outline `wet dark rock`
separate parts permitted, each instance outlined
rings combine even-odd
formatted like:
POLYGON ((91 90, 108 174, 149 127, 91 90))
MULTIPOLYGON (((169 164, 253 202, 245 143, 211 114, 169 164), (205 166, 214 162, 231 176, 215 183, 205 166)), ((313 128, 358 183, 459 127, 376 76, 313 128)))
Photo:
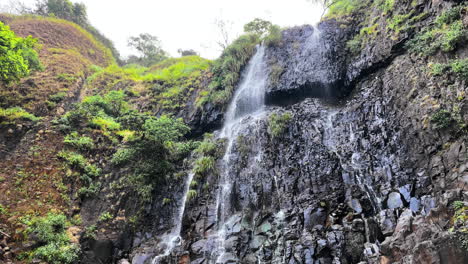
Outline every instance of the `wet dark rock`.
MULTIPOLYGON (((459 103, 452 91, 468 92, 465 84, 457 83, 450 89, 441 89, 440 80, 426 74, 427 61, 403 52, 402 46, 409 32, 389 40, 380 10, 376 10, 376 20, 382 33, 364 45, 362 52, 349 57, 344 46, 351 33, 360 31, 353 23, 342 26, 335 22, 325 22, 320 26, 322 39, 313 43, 314 28, 307 26, 289 29, 284 32, 282 45, 266 49, 271 71, 280 76, 267 86, 267 100, 270 106, 261 118, 246 121, 247 125, 233 143, 232 167, 228 170, 232 191, 227 211, 225 250, 222 263, 456 263, 466 263, 466 257, 454 241, 454 237, 448 232, 450 215, 447 206, 454 201, 466 199, 468 160, 465 135, 436 130, 431 127, 430 117, 438 107, 459 103), (290 112, 291 118, 281 135, 274 137, 270 135, 268 116, 272 113, 282 114, 290 112), (352 88, 354 92, 343 101, 312 99, 348 95, 352 88)), ((183 243, 173 254, 173 262, 188 250, 193 263, 214 263, 219 256, 216 238, 218 227, 217 195, 219 191, 218 172, 199 180, 199 185, 208 184, 206 189, 198 188, 198 197, 187 204, 182 233, 183 243)), ((155 238, 168 231, 169 212, 155 205, 150 210, 154 219, 152 229, 155 238)), ((208 120, 213 124, 221 120, 222 110, 212 109, 204 117, 195 115, 194 124, 208 120)), ((426 1, 419 1, 417 12, 424 10, 436 13, 441 11, 426 1)), ((402 5, 399 10, 406 14, 412 7, 402 5)), ((438 1, 443 6, 449 1, 438 1)))

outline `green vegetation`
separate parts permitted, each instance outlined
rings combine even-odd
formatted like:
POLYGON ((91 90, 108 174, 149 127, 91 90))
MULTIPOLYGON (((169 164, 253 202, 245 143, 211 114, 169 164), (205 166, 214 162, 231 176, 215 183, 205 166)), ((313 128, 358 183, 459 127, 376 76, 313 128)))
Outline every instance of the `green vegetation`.
POLYGON ((104 222, 108 222, 108 221, 113 219, 113 215, 112 214, 108 212, 105 212, 101 214, 99 218, 99 221, 104 222))
POLYGON ((40 120, 40 118, 35 116, 32 114, 19 107, 12 107, 14 108, 10 108, 6 109, 0 108, 0 124, 12 124, 17 122, 18 121, 27 121, 27 120, 35 122, 40 120))
POLYGON ((276 86, 279 84, 280 78, 283 73, 285 69, 279 64, 277 63, 273 63, 275 64, 271 65, 270 70, 269 79, 272 85, 276 86))
POLYGON ((260 37, 262 37, 270 31, 270 28, 274 25, 269 21, 267 21, 259 18, 255 18, 254 20, 244 25, 244 32, 251 34, 255 34, 259 36, 260 37))
POLYGON ((137 192, 143 201, 149 201, 152 192, 155 186, 165 180, 167 176, 174 171, 174 164, 179 160, 187 155, 194 147, 191 142, 182 142, 181 138, 189 130, 180 119, 173 119, 167 116, 162 116, 158 118, 146 115, 133 113, 132 128, 136 130, 135 136, 121 147, 113 156, 112 163, 117 166, 123 166, 132 168, 132 173, 126 180, 126 188, 131 187, 137 192))
POLYGON ((450 232, 455 234, 455 235, 460 243, 461 248, 462 248, 468 251, 468 206, 462 201, 455 201, 452 206, 454 210, 454 214, 452 218, 452 221, 453 225, 450 229, 450 232))
POLYGON ((437 76, 443 75, 445 73, 451 73, 463 80, 468 81, 468 59, 460 59, 456 60, 453 60, 448 63, 444 64, 439 63, 431 64, 430 65, 430 71, 432 75, 437 76))
POLYGON ((0 82, 3 82, 7 84, 18 80, 29 75, 32 70, 43 70, 36 50, 38 47, 36 44, 38 40, 31 37, 23 38, 17 37, 13 31, 1 21, 0 24, 0 82))
POLYGON ((463 24, 461 15, 461 11, 467 7, 462 6, 458 6, 446 11, 436 18, 434 27, 428 28, 418 34, 411 40, 407 43, 407 47, 411 52, 426 56, 432 55, 438 51, 449 52, 454 50, 468 39, 468 31, 463 24))
POLYGON ((276 25, 272 25, 270 28, 269 33, 263 40, 265 44, 266 45, 270 47, 279 45, 281 43, 282 37, 282 31, 280 27, 276 25))
POLYGON ((434 124, 434 128, 439 129, 445 129, 449 127, 450 127, 450 125, 454 123, 455 120, 454 119, 449 111, 445 110, 439 110, 433 114, 431 118, 431 122, 434 124))
POLYGON ((268 120, 268 131, 270 135, 274 138, 276 138, 280 136, 285 132, 290 121, 292 117, 290 113, 286 113, 282 114, 272 113, 274 114, 271 114, 268 120))
POLYGON ((80 150, 89 150, 94 148, 94 143, 92 138, 85 136, 79 136, 77 132, 75 131, 65 137, 64 142, 65 144, 80 150))
POLYGON ((58 92, 58 93, 50 95, 49 97, 49 101, 56 103, 58 103, 62 101, 67 95, 67 93, 65 92, 58 92))
POLYGON ((72 169, 76 171, 79 178, 82 186, 77 193, 82 197, 89 197, 95 195, 99 190, 101 186, 99 182, 96 182, 101 173, 101 169, 96 166, 92 164, 82 155, 74 152, 68 151, 62 151, 58 153, 58 157, 64 160, 67 165, 72 169))
POLYGON ((52 213, 44 217, 34 218, 31 220, 25 222, 28 227, 27 232, 30 235, 34 235, 43 245, 33 250, 30 254, 31 259, 36 258, 52 264, 63 264, 72 263, 77 260, 79 252, 79 246, 71 243, 69 238, 66 233, 67 223, 65 215, 61 214, 52 214, 52 213))
POLYGON ((89 23, 89 20, 87 16, 87 10, 86 6, 82 3, 73 3, 68 0, 39 0, 36 4, 36 8, 33 10, 23 10, 23 13, 31 13, 43 16, 55 17, 67 20, 76 23, 82 27, 107 48, 112 52, 113 57, 119 60, 120 56, 112 41, 110 40, 89 23))
POLYGON ((162 61, 168 58, 167 53, 162 49, 160 41, 157 37, 147 33, 145 33, 135 37, 130 37, 128 43, 129 47, 136 49, 140 53, 140 57, 132 56, 126 63, 134 63, 142 65, 147 67, 162 61))
POLYGON ((219 105, 225 105, 230 99, 240 78, 241 71, 248 62, 255 50, 255 46, 259 43, 259 36, 252 34, 248 34, 240 37, 236 40, 224 50, 219 59, 214 62, 212 69, 213 76, 212 81, 209 86, 208 90, 202 91, 197 99, 197 105, 200 106, 208 102, 212 102, 219 105))
POLYGON ((348 15, 361 9, 362 7, 367 6, 368 2, 369 1, 357 0, 336 0, 332 1, 329 1, 329 7, 328 11, 326 15, 327 18, 336 18, 348 15))

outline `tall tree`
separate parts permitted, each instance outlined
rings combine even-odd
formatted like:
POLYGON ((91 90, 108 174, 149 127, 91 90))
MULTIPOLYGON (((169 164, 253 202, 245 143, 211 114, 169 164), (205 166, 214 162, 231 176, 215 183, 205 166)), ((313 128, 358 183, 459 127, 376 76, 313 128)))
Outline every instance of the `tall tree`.
POLYGON ((166 52, 162 48, 160 40, 155 36, 147 33, 143 33, 138 36, 129 37, 128 46, 133 48, 137 50, 141 55, 140 59, 140 63, 144 66, 150 66, 159 62, 167 58, 168 56, 166 52))
POLYGON ((254 20, 244 25, 244 31, 247 33, 251 33, 256 34, 260 37, 263 37, 270 29, 272 25, 273 24, 269 21, 264 20, 259 18, 255 18, 254 20))

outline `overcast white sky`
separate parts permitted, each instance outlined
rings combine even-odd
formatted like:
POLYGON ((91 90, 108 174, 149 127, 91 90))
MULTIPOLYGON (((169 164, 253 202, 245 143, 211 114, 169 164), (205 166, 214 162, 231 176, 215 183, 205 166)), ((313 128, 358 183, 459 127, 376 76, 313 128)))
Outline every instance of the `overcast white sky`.
MULTIPOLYGON (((117 48, 123 56, 127 56, 133 52, 127 45, 127 38, 143 33, 148 33, 158 36, 166 50, 173 56, 178 56, 177 52, 179 48, 196 50, 204 57, 213 59, 219 55, 220 51, 216 43, 220 38, 218 29, 213 23, 217 18, 233 22, 231 29, 233 37, 242 33, 244 25, 257 17, 269 20, 283 27, 316 23, 320 18, 322 11, 319 6, 311 4, 310 0, 130 0, 72 0, 72 2, 82 2, 86 4, 89 18, 92 24, 114 42, 117 48)), ((32 5, 36 0, 0 0, 0 2, 17 1, 32 5)))

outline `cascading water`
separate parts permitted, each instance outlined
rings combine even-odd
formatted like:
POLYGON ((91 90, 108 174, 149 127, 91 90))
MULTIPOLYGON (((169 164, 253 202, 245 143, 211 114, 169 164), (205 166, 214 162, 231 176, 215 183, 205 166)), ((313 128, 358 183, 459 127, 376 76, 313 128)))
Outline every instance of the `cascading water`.
POLYGON ((163 237, 163 242, 166 247, 163 253, 153 258, 151 264, 158 264, 162 258, 169 256, 175 247, 182 243, 182 239, 180 235, 182 227, 182 222, 185 210, 188 194, 190 187, 190 185, 194 177, 194 173, 190 172, 185 182, 184 191, 177 215, 175 227, 171 231, 171 232, 163 237))
MULTIPOLYGON (((344 172, 343 175, 343 180, 345 184, 350 185, 357 184, 366 194, 373 208, 374 212, 378 212, 381 210, 380 199, 375 192, 369 179, 363 173, 368 166, 361 158, 361 153, 354 151, 349 159, 344 158, 342 154, 340 154, 342 150, 337 147, 336 131, 333 128, 333 122, 339 112, 335 111, 332 111, 327 114, 324 124, 324 133, 323 144, 339 158, 341 166, 344 172), (354 176, 351 180, 350 175, 354 176)), ((357 139, 351 124, 349 126, 349 135, 347 143, 351 150, 356 148, 351 147, 355 144, 357 139)), ((353 200, 350 200, 351 207, 360 213, 362 209, 358 202, 353 200)))
POLYGON ((232 181, 230 172, 231 164, 231 157, 233 154, 233 145, 239 134, 242 129, 251 124, 263 116, 265 105, 265 90, 268 76, 267 71, 267 66, 265 60, 265 48, 262 46, 257 46, 257 51, 248 64, 238 88, 235 93, 226 113, 225 123, 219 136, 227 139, 227 146, 225 154, 222 160, 222 171, 220 177, 216 204, 218 232, 215 234, 217 242, 217 247, 214 252, 217 256, 215 264, 222 262, 225 255, 225 249, 226 231, 229 221, 227 218, 231 212, 230 197, 232 186, 232 181))

